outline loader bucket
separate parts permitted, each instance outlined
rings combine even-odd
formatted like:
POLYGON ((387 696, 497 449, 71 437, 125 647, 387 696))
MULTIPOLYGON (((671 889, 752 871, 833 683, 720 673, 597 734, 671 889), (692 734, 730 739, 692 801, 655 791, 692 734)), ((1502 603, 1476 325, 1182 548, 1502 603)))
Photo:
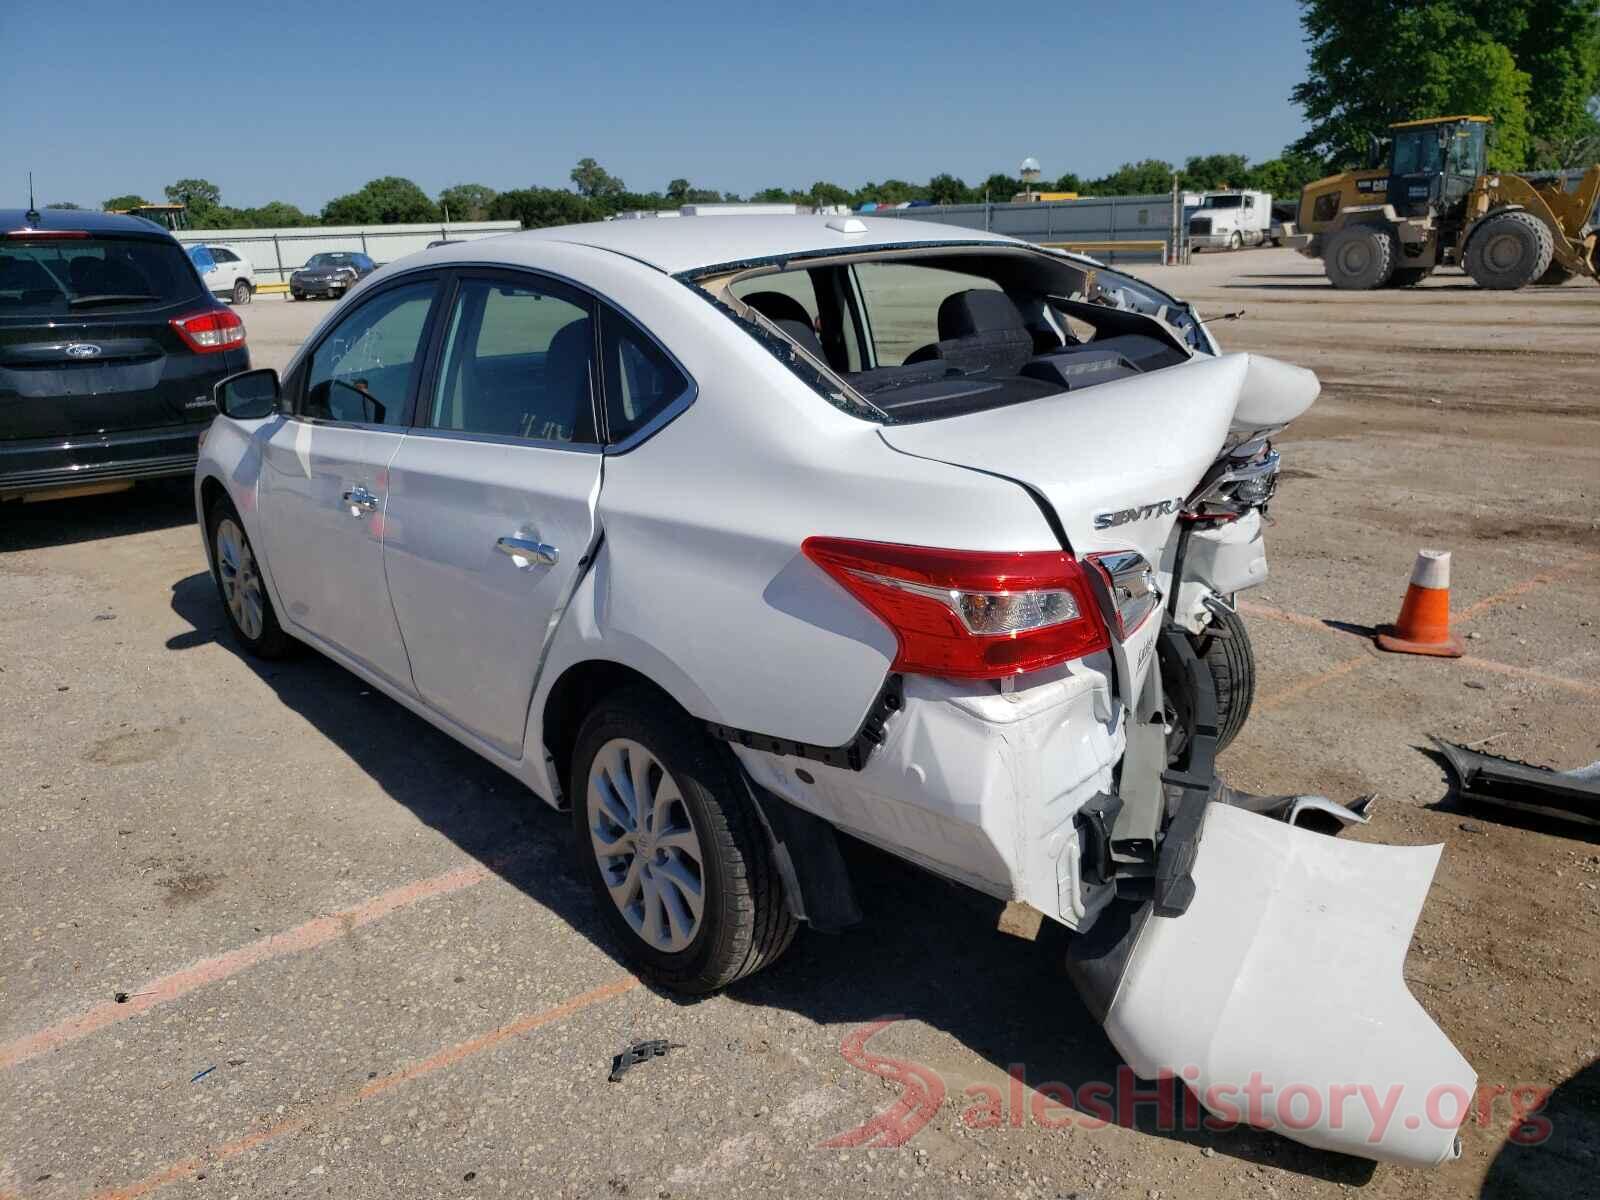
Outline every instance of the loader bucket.
POLYGON ((1343 841, 1225 804, 1208 804, 1192 873, 1196 894, 1186 913, 1176 919, 1147 916, 1137 930, 1104 1018, 1109 1038, 1139 1076, 1152 1079, 1167 1071, 1186 1082, 1205 1108, 1222 1122, 1254 1125, 1325 1150, 1415 1166, 1432 1166, 1459 1155, 1458 1126, 1471 1108, 1477 1074, 1404 986, 1404 957, 1440 855, 1440 847, 1399 847, 1343 841))

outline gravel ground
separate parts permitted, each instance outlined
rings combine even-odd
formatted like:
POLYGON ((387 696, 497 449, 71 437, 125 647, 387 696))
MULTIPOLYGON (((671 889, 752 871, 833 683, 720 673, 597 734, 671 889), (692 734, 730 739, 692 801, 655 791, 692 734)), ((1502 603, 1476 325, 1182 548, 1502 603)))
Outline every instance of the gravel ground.
MULTIPOLYGON (((1261 1132, 1171 1132, 1150 1104, 1104 1128, 1034 1092, 1013 1103, 1011 1064, 1030 1088, 1116 1079, 1117 1058, 1059 973, 1060 946, 1004 937, 956 892, 869 851, 852 856, 870 919, 837 938, 803 934, 782 964, 720 996, 687 1004, 635 982, 568 864, 568 825, 498 772, 315 654, 263 666, 229 646, 186 495, 167 487, 0 512, 0 949, 0 1196, 785 1196, 797 1194, 1176 1197, 1583 1195, 1599 1170, 1600 845, 1582 835, 1452 809, 1427 732, 1563 768, 1600 758, 1600 399, 1600 288, 1584 283, 1507 295, 1478 292, 1452 272, 1407 292, 1337 293, 1292 252, 1255 250, 1144 272, 1214 313, 1246 311, 1218 327, 1229 348, 1269 352, 1319 371, 1324 397, 1282 442, 1287 474, 1270 533, 1273 578, 1249 600, 1261 672, 1257 711, 1222 769, 1239 787, 1381 796, 1367 840, 1446 845, 1406 968, 1411 987, 1490 1085, 1533 1090, 1496 1097, 1466 1129, 1462 1160, 1424 1173, 1315 1153, 1261 1132), (1454 602, 1471 657, 1457 662, 1378 656, 1359 631, 1393 617, 1420 545, 1454 551, 1454 602), (901 1145, 828 1147, 908 1092, 930 1119, 901 1145), (608 1084, 609 1059, 626 1040, 663 1037, 683 1046, 608 1084), (1515 1116, 1550 1091, 1536 1147, 1509 1142, 1515 1116), (998 1128, 964 1117, 988 1086, 1004 1100, 998 1128), (901 1014, 872 1038, 873 1071, 852 1064, 871 1022, 901 1014)), ((261 297, 244 312, 257 365, 280 365, 327 305, 261 297)))

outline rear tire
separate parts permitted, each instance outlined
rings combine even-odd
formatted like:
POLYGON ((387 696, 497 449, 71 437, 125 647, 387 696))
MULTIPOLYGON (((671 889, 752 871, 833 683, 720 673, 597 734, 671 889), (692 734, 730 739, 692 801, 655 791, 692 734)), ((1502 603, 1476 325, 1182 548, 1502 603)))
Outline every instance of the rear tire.
POLYGON ((1340 230, 1329 239, 1324 250, 1324 272, 1334 287, 1344 290, 1372 290, 1383 287, 1393 275, 1398 257, 1398 240, 1391 230, 1370 225, 1356 225, 1340 230))
POLYGON ((1197 653, 1211 672, 1217 700, 1219 737, 1218 750, 1228 747, 1242 729, 1249 715, 1255 691, 1256 671, 1252 645, 1242 618, 1237 613, 1219 608, 1213 612, 1214 619, 1206 633, 1192 639, 1197 653))
POLYGON ((250 304, 252 297, 252 290, 250 284, 246 281, 241 279, 236 282, 232 295, 234 306, 250 304))
POLYGON ((667 988, 693 995, 715 991, 777 960, 791 942, 797 929, 760 819, 730 752, 655 690, 633 686, 607 696, 580 727, 572 763, 570 794, 579 871, 588 879, 606 923, 643 972, 667 988))
POLYGON ((228 499, 219 496, 207 511, 207 543, 211 550, 212 572, 230 629, 235 639, 252 655, 266 659, 281 658, 294 648, 294 642, 281 628, 259 571, 259 566, 237 510, 228 499))
POLYGON ((1554 250, 1551 232, 1543 222, 1530 213, 1518 210, 1498 214, 1485 219, 1472 234, 1466 248, 1464 264, 1467 272, 1480 287, 1490 290, 1516 290, 1541 278, 1550 268, 1554 250))

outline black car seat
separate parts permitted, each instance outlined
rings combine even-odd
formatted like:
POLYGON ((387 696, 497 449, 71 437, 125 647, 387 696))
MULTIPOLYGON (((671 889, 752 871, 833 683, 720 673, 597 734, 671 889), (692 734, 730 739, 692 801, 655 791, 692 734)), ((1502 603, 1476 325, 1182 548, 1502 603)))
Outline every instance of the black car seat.
POLYGON ((786 319, 774 320, 775 325, 789 337, 821 361, 827 362, 821 341, 809 321, 786 319))
POLYGON ((939 359, 964 372, 985 371, 1002 374, 1015 374, 1034 355, 1034 339, 1016 306, 1004 292, 991 289, 969 289, 948 295, 941 303, 937 314, 938 342, 918 349, 904 361, 909 364, 939 359))
POLYGON ((811 316, 798 299, 789 295, 774 291, 763 291, 753 293, 743 298, 744 303, 775 323, 786 321, 797 321, 811 326, 811 316))

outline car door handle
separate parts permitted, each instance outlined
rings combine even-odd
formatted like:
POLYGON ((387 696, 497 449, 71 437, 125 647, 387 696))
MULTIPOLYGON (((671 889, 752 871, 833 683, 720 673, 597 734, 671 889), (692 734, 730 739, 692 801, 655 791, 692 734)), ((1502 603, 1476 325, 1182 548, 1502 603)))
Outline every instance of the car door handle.
POLYGON ((559 559, 559 551, 557 547, 534 540, 515 536, 500 537, 496 543, 496 548, 501 552, 513 558, 520 569, 530 569, 535 565, 555 565, 559 559))
POLYGON ((360 516, 364 512, 375 512, 379 506, 379 499, 364 486, 359 484, 342 494, 342 499, 351 516, 360 516))

